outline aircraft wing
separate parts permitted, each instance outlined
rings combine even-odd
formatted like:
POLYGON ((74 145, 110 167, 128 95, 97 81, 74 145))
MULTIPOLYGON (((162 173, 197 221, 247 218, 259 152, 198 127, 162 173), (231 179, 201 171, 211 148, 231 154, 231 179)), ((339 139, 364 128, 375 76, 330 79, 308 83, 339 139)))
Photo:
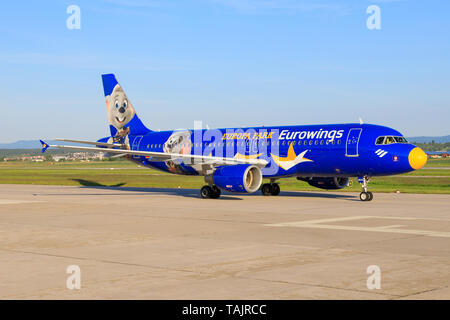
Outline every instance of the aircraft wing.
POLYGON ((160 161, 175 160, 179 159, 188 165, 205 165, 215 167, 225 165, 248 164, 256 165, 262 168, 269 163, 263 159, 249 159, 233 158, 209 156, 186 154, 165 153, 161 152, 145 151, 110 148, 89 147, 61 145, 50 145, 40 140, 43 147, 42 152, 44 152, 48 147, 52 147, 56 148, 78 150, 103 152, 112 154, 144 156, 147 157, 149 161, 160 161))

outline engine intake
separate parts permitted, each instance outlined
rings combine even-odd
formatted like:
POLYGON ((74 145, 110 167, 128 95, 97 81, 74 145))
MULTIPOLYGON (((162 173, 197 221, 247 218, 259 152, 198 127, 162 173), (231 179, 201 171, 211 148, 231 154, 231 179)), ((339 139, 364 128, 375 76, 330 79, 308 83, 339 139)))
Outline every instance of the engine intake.
POLYGON ((244 165, 223 166, 217 168, 212 177, 213 182, 216 186, 220 188, 231 192, 242 193, 252 193, 256 191, 260 188, 262 181, 262 173, 260 168, 254 165, 244 165))
POLYGON ((349 179, 348 177, 308 177, 310 178, 297 177, 298 180, 306 181, 309 185, 319 188, 324 189, 330 190, 341 189, 345 188, 348 185, 349 179))

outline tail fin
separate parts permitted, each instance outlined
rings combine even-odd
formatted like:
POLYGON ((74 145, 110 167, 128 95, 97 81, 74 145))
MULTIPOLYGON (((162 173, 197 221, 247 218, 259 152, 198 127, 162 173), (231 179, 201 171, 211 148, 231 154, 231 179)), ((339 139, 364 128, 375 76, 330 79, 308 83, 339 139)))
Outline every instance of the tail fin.
POLYGON ((123 136, 130 134, 136 135, 145 134, 150 131, 141 121, 138 117, 133 106, 129 101, 125 93, 116 79, 115 74, 103 74, 102 77, 103 86, 106 102, 108 117, 108 121, 110 126, 111 134, 113 137, 118 135, 123 136))

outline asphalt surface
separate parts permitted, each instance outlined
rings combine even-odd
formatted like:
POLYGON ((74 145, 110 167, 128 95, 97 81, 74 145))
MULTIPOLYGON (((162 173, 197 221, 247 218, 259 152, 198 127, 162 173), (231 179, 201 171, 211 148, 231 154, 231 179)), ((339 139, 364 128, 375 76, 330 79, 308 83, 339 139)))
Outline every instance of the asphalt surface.
POLYGON ((277 197, 265 197, 258 195, 224 195, 218 200, 200 199, 198 190, 137 188, 77 187, 17 185, 0 185, 0 299, 7 299, 450 299, 450 195, 375 194, 373 202, 361 202, 356 193, 283 192, 277 197), (80 289, 67 289, 68 265, 80 267, 80 289), (379 276, 366 273, 369 266, 379 266, 379 276), (367 280, 371 275, 371 284, 380 284, 380 289, 368 289, 367 280))

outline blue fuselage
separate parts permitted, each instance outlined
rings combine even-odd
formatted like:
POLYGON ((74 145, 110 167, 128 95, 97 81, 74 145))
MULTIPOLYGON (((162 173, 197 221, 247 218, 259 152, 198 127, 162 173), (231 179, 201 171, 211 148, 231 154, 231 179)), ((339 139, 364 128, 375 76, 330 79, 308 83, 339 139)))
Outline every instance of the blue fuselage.
MULTIPOLYGON (((240 157, 250 159, 264 159, 268 162, 267 167, 262 169, 263 176, 267 178, 276 178, 286 176, 313 177, 334 177, 391 175, 408 172, 415 169, 411 159, 412 150, 417 147, 398 137, 402 137, 401 133, 388 127, 376 125, 351 123, 345 124, 267 127, 203 130, 189 130, 190 137, 181 138, 173 137, 175 131, 167 131, 159 132, 151 131, 144 135, 132 135, 128 136, 130 149, 144 151, 192 154, 217 157, 240 157), (396 137, 396 139, 387 143, 378 143, 381 137, 396 137)), ((142 165, 173 173, 194 175, 203 174, 194 165, 180 161, 175 165, 160 161, 152 161, 152 157, 138 156, 131 156, 131 160, 142 165)), ((98 141, 107 141, 107 137, 98 141)))

